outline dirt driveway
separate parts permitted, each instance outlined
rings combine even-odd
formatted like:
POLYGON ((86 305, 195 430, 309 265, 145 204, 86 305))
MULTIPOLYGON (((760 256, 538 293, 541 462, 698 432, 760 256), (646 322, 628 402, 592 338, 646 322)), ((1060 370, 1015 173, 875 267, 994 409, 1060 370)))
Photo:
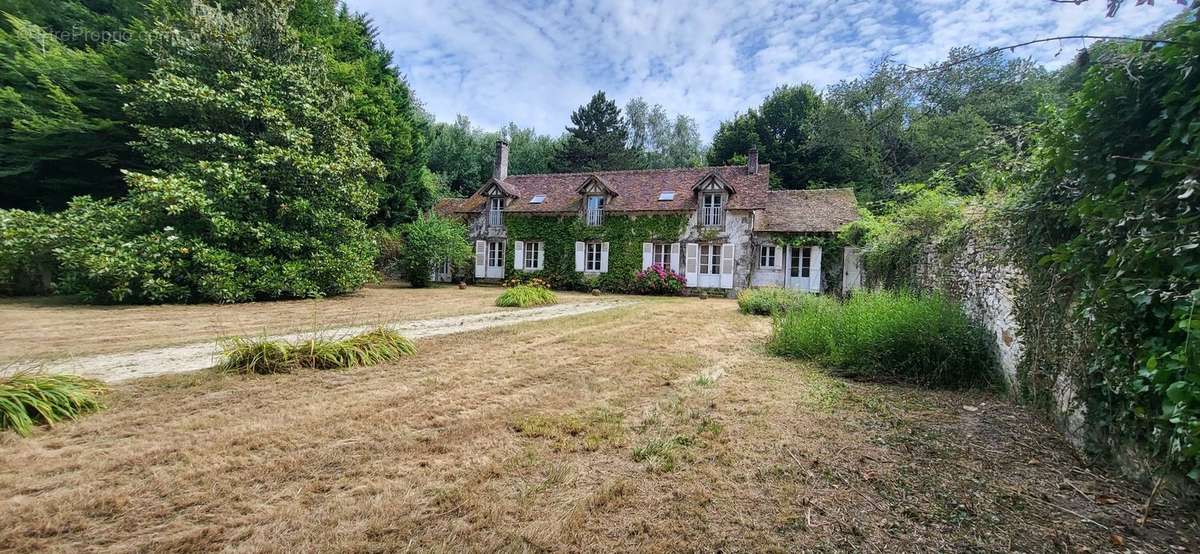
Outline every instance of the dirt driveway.
MULTIPOLYGON (((413 289, 397 282, 367 287, 353 294, 323 299, 264 302, 223 305, 212 304, 145 306, 86 306, 58 297, 0 299, 0 364, 24 360, 54 359, 85 355, 135 351, 150 348, 210 341, 229 336, 270 335, 298 332, 318 332, 332 328, 429 319, 498 311, 493 302, 502 289, 494 287, 472 287, 462 290, 449 286, 438 286, 428 289, 413 289)), ((563 303, 595 300, 586 294, 559 293, 563 303)))
POLYGON ((1135 524, 1146 497, 1137 487, 1081 465, 1048 427, 992 394, 937 392, 843 381, 762 352, 769 321, 739 314, 729 300, 654 300, 601 312, 421 340, 419 354, 399 363, 349 371, 249 377, 200 372, 131 381, 115 387, 107 411, 21 439, 8 432, 0 440, 0 550, 193 551, 565 551, 1072 552, 1196 550, 1198 517, 1161 497, 1145 527, 1135 524))

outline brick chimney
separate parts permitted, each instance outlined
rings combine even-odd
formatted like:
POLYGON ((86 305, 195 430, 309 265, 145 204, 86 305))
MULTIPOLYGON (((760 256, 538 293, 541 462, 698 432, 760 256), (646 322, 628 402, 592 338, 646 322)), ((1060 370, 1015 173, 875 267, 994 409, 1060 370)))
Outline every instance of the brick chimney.
POLYGON ((757 174, 759 166, 758 161, 758 151, 756 147, 752 147, 748 152, 747 159, 747 168, 749 174, 757 174))
POLYGON ((493 172, 493 178, 498 181, 504 181, 508 174, 509 144, 504 140, 497 140, 493 172))

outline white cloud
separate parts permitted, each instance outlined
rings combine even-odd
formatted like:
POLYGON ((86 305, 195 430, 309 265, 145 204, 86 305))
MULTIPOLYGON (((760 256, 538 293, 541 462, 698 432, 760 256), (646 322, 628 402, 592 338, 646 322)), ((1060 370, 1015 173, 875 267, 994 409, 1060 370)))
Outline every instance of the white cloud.
MULTIPOLYGON (((705 137, 710 137, 720 121, 757 104, 777 85, 806 82, 819 88, 862 73, 885 54, 913 66, 940 60, 954 46, 994 47, 1042 37, 1073 34, 1130 35, 1146 34, 1184 9, 1166 0, 1153 7, 1127 5, 1116 18, 1105 18, 1103 1, 1093 0, 1080 5, 1034 0, 808 0, 795 7, 769 0, 717 0, 701 6, 682 0, 585 0, 532 7, 519 3, 497 3, 474 0, 442 3, 347 0, 350 9, 369 14, 380 30, 381 40, 394 51, 396 66, 406 74, 418 97, 438 119, 448 121, 461 112, 484 128, 496 128, 511 121, 557 135, 569 121, 570 113, 600 88, 622 103, 635 95, 696 118, 705 137)), ((1084 41, 1066 41, 1029 47, 1016 52, 1053 68, 1068 62, 1084 41)))

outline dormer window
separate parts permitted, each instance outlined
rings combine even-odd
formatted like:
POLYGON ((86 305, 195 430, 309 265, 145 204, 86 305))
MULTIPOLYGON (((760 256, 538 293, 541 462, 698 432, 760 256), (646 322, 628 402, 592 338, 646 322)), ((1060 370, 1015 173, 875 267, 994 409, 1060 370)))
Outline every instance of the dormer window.
POLYGON ((719 227, 723 225, 724 215, 724 206, 725 194, 720 192, 706 192, 701 194, 701 222, 704 227, 719 227))
POLYGON ((598 226, 602 224, 603 220, 603 212, 605 201, 605 197, 600 195, 590 195, 586 197, 586 207, 585 212, 586 222, 588 226, 598 226))
POLYGON ((488 220, 489 227, 501 227, 503 223, 503 217, 504 197, 491 197, 489 201, 488 220))

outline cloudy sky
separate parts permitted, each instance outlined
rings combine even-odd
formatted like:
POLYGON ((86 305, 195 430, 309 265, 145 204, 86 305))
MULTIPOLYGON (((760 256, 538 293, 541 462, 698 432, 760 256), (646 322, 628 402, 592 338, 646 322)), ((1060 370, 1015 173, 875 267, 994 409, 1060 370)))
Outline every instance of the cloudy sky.
MULTIPOLYGON (((1103 0, 1091 0, 1081 5, 1038 0, 804 0, 792 3, 775 0, 720 0, 701 3, 683 0, 581 0, 569 3, 454 1, 347 0, 351 10, 369 13, 424 106, 443 122, 465 113, 479 126, 492 130, 511 121, 554 135, 560 134, 572 111, 600 88, 622 104, 635 95, 696 118, 706 141, 721 121, 760 102, 776 85, 806 82, 819 88, 863 73, 872 62, 888 55, 911 66, 941 60, 953 45, 1000 46, 1042 37, 1077 34, 1144 35, 1184 9, 1169 0, 1161 0, 1153 7, 1126 5, 1116 18, 1105 18, 1103 0)), ((1017 50, 1053 68, 1069 62, 1082 41, 1067 41, 1017 50)))

